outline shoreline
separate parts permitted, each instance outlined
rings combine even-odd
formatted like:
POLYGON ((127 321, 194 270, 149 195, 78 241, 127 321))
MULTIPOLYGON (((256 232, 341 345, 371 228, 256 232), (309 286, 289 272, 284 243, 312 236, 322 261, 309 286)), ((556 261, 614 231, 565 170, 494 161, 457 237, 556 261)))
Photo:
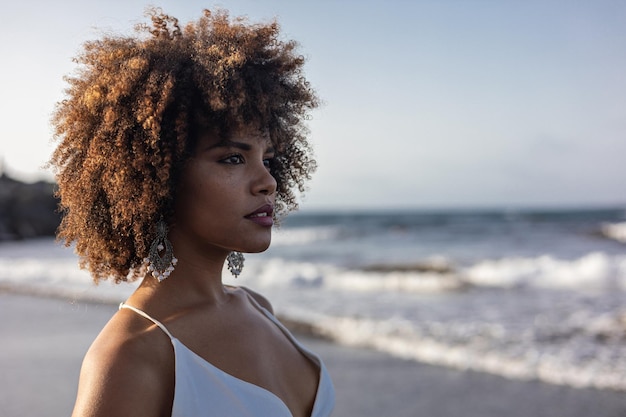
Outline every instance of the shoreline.
MULTIPOLYGON (((404 360, 374 350, 341 346, 331 341, 293 329, 297 338, 323 359, 334 381, 337 397, 334 417, 377 417, 390 413, 398 417, 419 415, 481 417, 506 415, 512 417, 554 417, 558 416, 579 417, 614 417, 626 415, 626 397, 621 392, 574 388, 547 384, 536 381, 510 380, 499 376, 469 371, 462 371, 404 360)), ((0 321, 0 331, 4 340, 0 350, 0 408, 7 417, 42 415, 70 415, 74 402, 82 358, 92 341, 117 308, 115 304, 70 299, 59 297, 46 297, 3 290, 0 293, 0 314, 4 314, 4 320, 0 321)))

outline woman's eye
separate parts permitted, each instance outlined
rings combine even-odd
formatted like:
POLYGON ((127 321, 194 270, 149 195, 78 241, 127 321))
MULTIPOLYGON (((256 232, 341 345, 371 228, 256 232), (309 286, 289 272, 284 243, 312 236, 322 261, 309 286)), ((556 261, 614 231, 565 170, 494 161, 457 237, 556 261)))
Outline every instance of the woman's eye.
POLYGON ((266 168, 271 169, 273 161, 273 158, 268 158, 263 160, 263 163, 266 168))
POLYGON ((231 155, 221 160, 222 163, 230 164, 234 165, 243 163, 244 161, 242 156, 237 154, 235 155, 231 155))

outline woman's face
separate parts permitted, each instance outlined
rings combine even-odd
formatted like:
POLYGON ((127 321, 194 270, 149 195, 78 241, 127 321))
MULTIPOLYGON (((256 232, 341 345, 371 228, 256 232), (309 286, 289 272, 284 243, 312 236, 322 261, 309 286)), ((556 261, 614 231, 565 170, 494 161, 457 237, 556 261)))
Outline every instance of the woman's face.
POLYGON ((209 132, 200 136, 194 154, 183 170, 176 197, 174 221, 170 235, 177 251, 175 240, 184 239, 178 243, 207 253, 214 251, 222 251, 261 252, 268 248, 271 240, 271 231, 277 184, 270 171, 270 161, 275 155, 268 138, 256 130, 242 130, 226 139, 209 132))

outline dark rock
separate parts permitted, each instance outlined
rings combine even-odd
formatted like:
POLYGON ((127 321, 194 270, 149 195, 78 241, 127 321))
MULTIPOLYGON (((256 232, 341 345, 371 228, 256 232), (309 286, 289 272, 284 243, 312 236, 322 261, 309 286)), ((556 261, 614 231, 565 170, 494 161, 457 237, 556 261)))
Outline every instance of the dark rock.
POLYGON ((61 214, 57 211, 58 201, 54 196, 55 184, 50 182, 41 181, 34 183, 24 183, 10 177, 3 172, 0 176, 0 240, 12 240, 54 235, 61 220, 61 214))

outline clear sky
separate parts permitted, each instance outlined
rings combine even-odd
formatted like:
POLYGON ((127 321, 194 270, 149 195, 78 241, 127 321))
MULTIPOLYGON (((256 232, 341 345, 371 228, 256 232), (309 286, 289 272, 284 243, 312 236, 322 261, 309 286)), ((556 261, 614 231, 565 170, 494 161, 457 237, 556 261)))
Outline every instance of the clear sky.
POLYGON ((235 0, 216 3, 187 0, 138 1, 134 0, 49 0, 2 1, 0 103, 0 156, 8 172, 27 180, 52 176, 40 169, 52 152, 50 117, 56 102, 62 99, 63 77, 75 68, 71 60, 85 40, 92 39, 104 31, 130 31, 135 23, 142 22, 146 3, 159 6, 182 21, 198 18, 202 9, 221 6, 230 10, 232 15, 248 15, 252 21, 277 17, 285 36, 301 42, 301 53, 308 57, 307 76, 326 104, 314 112, 310 126, 319 166, 303 203, 304 208, 433 208, 626 205, 626 1, 489 0, 371 1, 345 0, 235 0))

